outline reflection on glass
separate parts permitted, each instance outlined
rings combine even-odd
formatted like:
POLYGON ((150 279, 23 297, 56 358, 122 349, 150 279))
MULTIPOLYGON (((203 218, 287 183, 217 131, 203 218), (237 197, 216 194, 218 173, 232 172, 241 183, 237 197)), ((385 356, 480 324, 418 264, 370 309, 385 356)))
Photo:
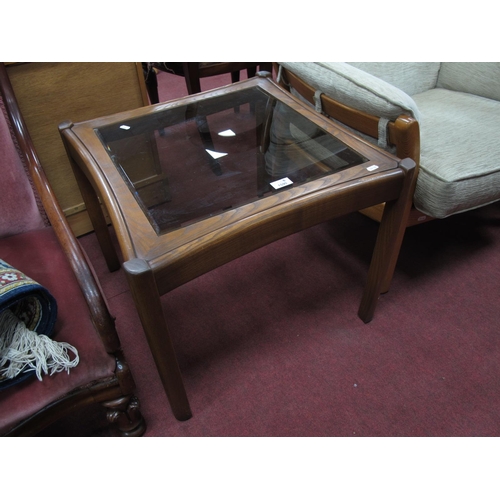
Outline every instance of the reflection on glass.
POLYGON ((155 230, 160 234, 224 212, 273 194, 364 162, 366 159, 301 115, 261 90, 254 88, 212 98, 196 103, 164 109, 126 124, 120 123, 95 130, 155 230))
POLYGON ((218 133, 219 136, 226 137, 234 137, 236 135, 233 130, 227 129, 229 130, 225 130, 218 133))
POLYGON ((212 151, 208 149, 206 149, 207 153, 214 159, 218 159, 227 155, 229 153, 227 153, 212 151))

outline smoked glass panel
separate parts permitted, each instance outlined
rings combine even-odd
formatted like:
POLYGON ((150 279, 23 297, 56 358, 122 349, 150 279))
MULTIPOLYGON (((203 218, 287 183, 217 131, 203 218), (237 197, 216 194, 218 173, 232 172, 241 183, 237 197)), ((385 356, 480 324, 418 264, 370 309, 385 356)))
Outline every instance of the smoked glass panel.
POLYGON ((118 123, 96 129, 96 133, 157 233, 161 234, 255 201, 278 192, 365 162, 365 158, 295 111, 257 87, 202 100, 191 104, 169 107, 127 123, 118 123))

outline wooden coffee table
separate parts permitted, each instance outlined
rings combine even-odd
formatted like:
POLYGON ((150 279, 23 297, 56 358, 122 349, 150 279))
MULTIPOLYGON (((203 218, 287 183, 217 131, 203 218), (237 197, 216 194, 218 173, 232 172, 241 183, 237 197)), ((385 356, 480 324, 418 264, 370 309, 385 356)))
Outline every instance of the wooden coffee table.
POLYGON ((388 290, 404 233, 404 221, 410 207, 415 165, 410 159, 401 160, 353 136, 283 90, 263 74, 250 80, 177 100, 75 124, 61 123, 60 132, 109 269, 116 270, 120 264, 111 240, 100 203, 104 205, 116 232, 124 262, 123 266, 155 362, 175 417, 181 421, 192 415, 159 297, 201 275, 245 254, 286 236, 330 219, 380 203, 386 203, 359 311, 360 318, 367 323, 372 319, 379 294, 388 290))

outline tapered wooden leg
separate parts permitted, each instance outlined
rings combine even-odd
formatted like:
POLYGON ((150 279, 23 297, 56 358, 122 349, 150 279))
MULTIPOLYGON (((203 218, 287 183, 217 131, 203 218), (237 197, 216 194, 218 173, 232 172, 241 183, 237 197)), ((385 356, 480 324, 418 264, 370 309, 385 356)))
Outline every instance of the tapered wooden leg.
POLYGON ((73 126, 72 122, 68 121, 59 124, 59 130, 62 136, 64 145, 76 180, 97 238, 110 272, 115 271, 120 268, 120 262, 109 233, 106 220, 102 211, 100 202, 90 182, 73 159, 72 155, 64 139, 64 130, 69 129, 73 126))
POLYGON ((192 415, 181 374, 161 306, 160 298, 153 272, 146 261, 139 259, 132 259, 123 265, 129 284, 154 360, 175 417, 179 420, 188 420, 192 415))
POLYGON ((201 88, 199 70, 199 63, 191 62, 183 62, 183 71, 188 92, 189 95, 195 94, 201 92, 201 88))
POLYGON ((149 99, 151 104, 155 104, 159 103, 158 84, 157 76, 156 72, 153 67, 148 64, 150 63, 142 63, 142 67, 145 80, 146 87, 149 99))
POLYGON ((93 227, 108 268, 110 272, 117 271, 120 267, 120 262, 109 233, 106 220, 103 213, 99 200, 91 184, 85 175, 70 157, 72 156, 68 154, 70 161, 80 192, 93 227))
POLYGON ((380 225, 364 292, 358 312, 359 317, 366 323, 372 320, 380 294, 388 291, 395 269, 405 231, 409 213, 412 203, 415 174, 415 162, 409 158, 401 161, 400 165, 406 173, 399 199, 386 203, 380 225))

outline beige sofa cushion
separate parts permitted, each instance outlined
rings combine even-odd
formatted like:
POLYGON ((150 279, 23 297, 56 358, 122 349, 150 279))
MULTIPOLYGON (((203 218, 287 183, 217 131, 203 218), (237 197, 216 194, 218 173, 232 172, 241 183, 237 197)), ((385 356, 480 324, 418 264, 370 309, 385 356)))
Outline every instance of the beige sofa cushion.
POLYGON ((410 96, 421 93, 436 87, 441 64, 440 62, 349 62, 348 64, 367 72, 387 82, 401 90, 410 96))
POLYGON ((466 93, 452 91, 440 88, 422 93, 413 97, 421 111, 422 117, 420 122, 421 144, 421 159, 414 200, 416 208, 433 217, 442 218, 490 203, 500 199, 500 141, 498 140, 500 128, 500 102, 466 93))
POLYGON ((437 87, 468 93, 493 99, 500 101, 500 62, 448 62, 442 63, 437 83, 437 87))

